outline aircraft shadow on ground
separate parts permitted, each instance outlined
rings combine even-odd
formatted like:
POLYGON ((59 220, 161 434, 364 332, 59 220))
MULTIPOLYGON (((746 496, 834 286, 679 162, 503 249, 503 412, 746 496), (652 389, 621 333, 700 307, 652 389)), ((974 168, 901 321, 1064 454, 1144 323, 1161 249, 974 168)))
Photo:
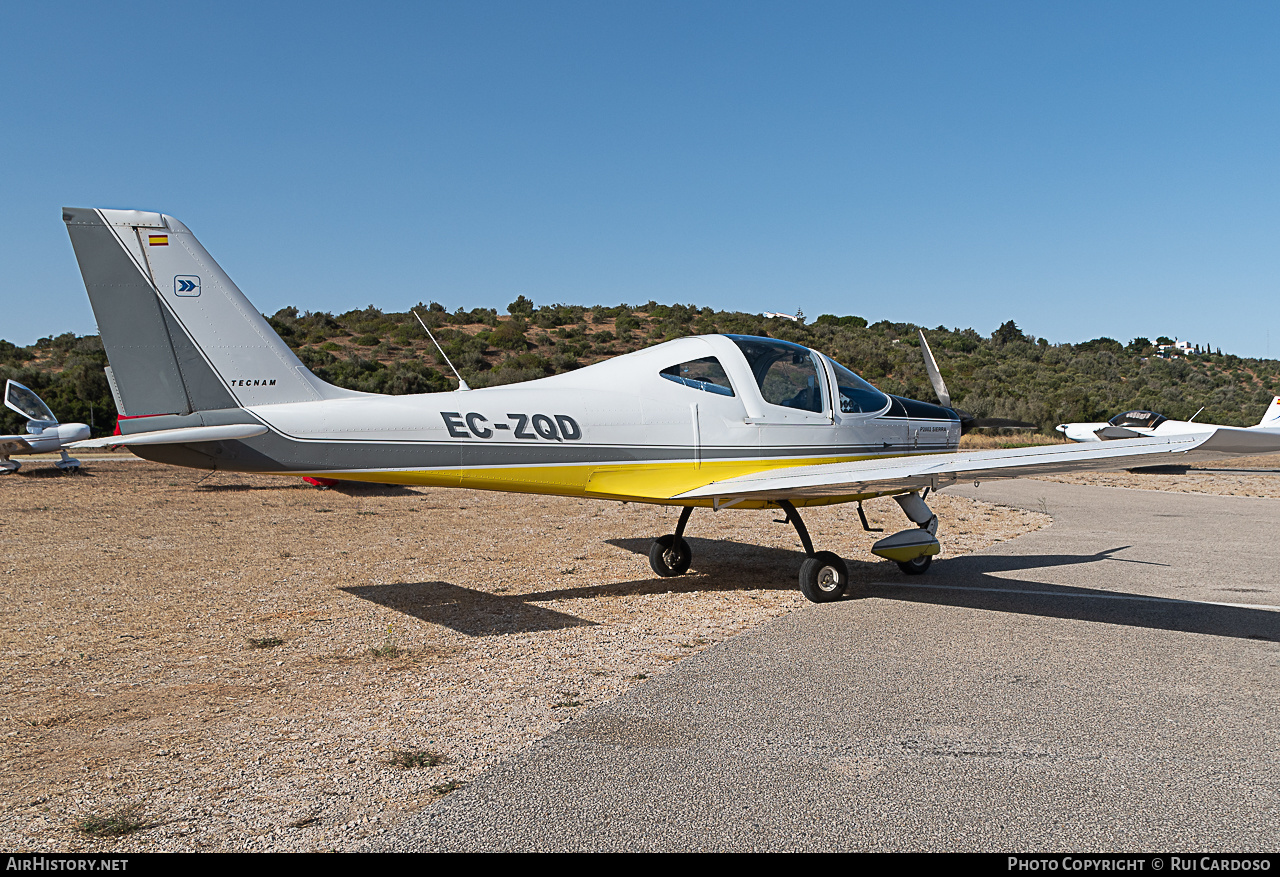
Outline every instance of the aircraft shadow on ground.
POLYGON ((374 497, 420 496, 421 494, 417 491, 405 486, 372 482, 339 481, 339 483, 329 488, 330 491, 347 496, 374 497))
MULTIPOLYGON (((851 575, 850 599, 865 597, 1185 632, 1280 642, 1280 612, 1170 599, 1151 599, 1148 595, 1056 585, 997 574, 1108 561, 1139 563, 1159 568, 1165 564, 1114 557, 1128 545, 1085 555, 1047 555, 1033 556, 972 555, 938 562, 929 575, 920 578, 901 575, 890 561, 847 561, 851 575)), ((695 558, 691 573, 676 578, 650 577, 610 584, 573 586, 510 595, 490 593, 442 581, 346 587, 343 591, 421 620, 445 626, 469 636, 489 636, 596 624, 588 619, 533 604, 550 601, 665 593, 793 589, 803 553, 796 551, 715 540, 688 539, 695 558)), ((609 543, 646 556, 651 539, 615 539, 609 543)))
MULTIPOLYGON (((800 552, 710 540, 689 539, 695 558, 692 571, 684 576, 667 578, 655 576, 610 584, 573 586, 510 595, 496 594, 441 581, 346 587, 343 591, 413 617, 473 636, 488 636, 596 624, 574 615, 531 604, 560 600, 623 597, 657 593, 683 593, 749 590, 791 590, 803 556, 800 552)), ((650 540, 610 540, 611 543, 647 556, 650 540)), ((880 571, 880 564, 862 564, 867 567, 880 571)))
MULTIPOLYGON (((905 602, 913 602, 1192 633, 1280 642, 1280 612, 1173 598, 1160 598, 1145 594, 1057 585, 1026 579, 1005 577, 997 574, 1107 560, 1124 561, 1112 555, 1123 547, 1088 555, 997 556, 993 555, 971 555, 936 563, 929 575, 916 579, 870 584, 865 595, 905 602)), ((1142 561, 1128 561, 1159 566, 1164 565, 1142 561)))
POLYGON ((91 478, 96 476, 82 467, 68 472, 59 469, 52 465, 46 466, 32 466, 28 463, 24 462, 23 468, 11 475, 23 478, 38 478, 86 477, 91 478))
POLYGON ((590 625, 595 623, 573 615, 529 604, 530 595, 510 595, 494 594, 440 581, 348 587, 340 589, 350 594, 427 622, 438 624, 470 636, 488 636, 590 625))
MULTIPOLYGON (((251 484, 235 481, 229 483, 223 482, 206 482, 202 479, 196 481, 191 487, 199 493, 252 492, 291 490, 296 490, 310 487, 293 479, 281 479, 277 482, 265 484, 251 484)), ((203 478, 210 478, 214 476, 207 475, 203 478)))

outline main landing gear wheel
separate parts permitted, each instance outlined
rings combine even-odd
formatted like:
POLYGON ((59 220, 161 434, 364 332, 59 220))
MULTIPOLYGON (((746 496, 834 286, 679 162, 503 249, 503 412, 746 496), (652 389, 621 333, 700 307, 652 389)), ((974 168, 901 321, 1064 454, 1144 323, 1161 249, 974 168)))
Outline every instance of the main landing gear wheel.
POLYGON ((823 603, 835 601, 843 597, 849 583, 849 574, 846 565, 840 557, 831 552, 823 551, 806 558, 801 568, 799 579, 800 588, 805 597, 814 603, 823 603))
POLYGON ((906 562, 898 562, 897 565, 904 574, 911 575, 919 575, 925 573, 929 568, 932 562, 933 557, 929 555, 925 555, 906 562))
POLYGON ((669 534, 656 538, 649 551, 649 560, 651 567, 656 574, 663 577, 669 577, 681 575, 688 571, 691 563, 692 555, 689 545, 682 537, 669 534))

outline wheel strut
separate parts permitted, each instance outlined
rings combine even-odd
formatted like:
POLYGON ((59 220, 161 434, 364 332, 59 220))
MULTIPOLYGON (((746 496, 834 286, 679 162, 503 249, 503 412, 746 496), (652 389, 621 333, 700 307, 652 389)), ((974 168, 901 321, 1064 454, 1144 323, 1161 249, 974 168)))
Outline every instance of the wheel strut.
POLYGON ((649 554, 650 566, 658 576, 668 577, 681 575, 688 570, 692 557, 691 550, 682 535, 693 510, 693 506, 684 506, 680 515, 674 534, 665 535, 657 538, 651 546, 649 554))
POLYGON ((678 520, 677 526, 674 533, 676 539, 682 538, 685 528, 693 510, 693 506, 684 506, 678 520))
POLYGON ((789 500, 777 500, 777 504, 784 510, 787 516, 786 520, 793 524, 801 540, 803 546, 808 557, 813 557, 815 553, 810 536, 804 523, 794 506, 789 500))
POLYGON ((786 520, 793 524, 807 555, 800 571, 799 580, 800 591, 811 601, 817 603, 830 602, 842 598, 850 581, 847 567, 841 558, 830 552, 815 552, 810 536, 802 519, 793 504, 786 500, 778 500, 776 504, 784 510, 787 516, 786 520))

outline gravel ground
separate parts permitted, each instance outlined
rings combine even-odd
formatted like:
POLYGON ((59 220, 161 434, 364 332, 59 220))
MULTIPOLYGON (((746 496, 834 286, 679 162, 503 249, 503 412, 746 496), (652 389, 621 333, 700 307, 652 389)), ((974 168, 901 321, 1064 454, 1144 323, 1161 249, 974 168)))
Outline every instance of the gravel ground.
MULTIPOLYGON (((10 520, 0 552, 5 673, 0 847, 14 851, 345 850, 441 797, 591 706, 615 697, 691 654, 808 604, 793 585, 802 555, 794 530, 766 511, 697 512, 686 532, 694 552, 693 571, 675 580, 653 577, 646 559, 651 538, 674 529, 676 509, 496 493, 355 485, 322 492, 290 479, 192 472, 139 461, 87 461, 82 475, 64 476, 37 462, 0 481, 10 520), (143 826, 130 834, 104 838, 86 832, 96 819, 118 828, 143 826)), ((1048 524, 1048 517, 941 495, 929 500, 942 517, 945 552, 963 554, 1048 524)), ((853 506, 805 511, 815 543, 849 557, 854 584, 898 573, 864 551, 880 534, 863 533, 853 506)), ((908 525, 892 499, 866 503, 871 523, 893 532, 908 525)))
MULTIPOLYGON (((420 810, 593 705, 606 702, 689 655, 807 605, 794 586, 801 551, 794 531, 767 512, 697 512, 687 532, 694 554, 693 572, 677 579, 654 578, 645 559, 651 537, 673 530, 677 510, 641 505, 439 489, 351 486, 322 492, 289 479, 200 473, 135 461, 90 461, 72 478, 36 462, 0 482, 10 521, 0 552, 6 668, 0 846, 13 851, 353 850, 409 813, 420 810), (138 831, 108 838, 87 833, 94 821, 138 831)), ((968 553, 1049 524, 1047 516, 944 495, 929 498, 941 518, 944 556, 968 553)), ((898 574, 865 551, 880 534, 863 533, 853 506, 804 511, 816 544, 849 558, 854 585, 898 574)), ((893 532, 907 524, 894 502, 885 498, 865 505, 872 524, 893 532)), ((1123 486, 1150 487, 1189 476, 1101 475, 1123 486)), ((1233 476, 1268 491, 1275 476, 1233 476)))
POLYGON ((1138 474, 1122 473, 1085 473, 1057 476, 1045 479, 1059 482, 1114 487, 1149 489, 1175 492, 1280 498, 1280 454, 1200 463, 1194 465, 1181 474, 1160 474, 1155 472, 1138 474))

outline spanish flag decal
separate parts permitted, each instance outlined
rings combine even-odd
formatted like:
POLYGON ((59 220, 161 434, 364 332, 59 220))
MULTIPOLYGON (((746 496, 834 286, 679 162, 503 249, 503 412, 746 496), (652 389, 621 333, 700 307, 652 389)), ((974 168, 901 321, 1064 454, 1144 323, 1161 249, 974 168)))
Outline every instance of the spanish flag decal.
POLYGON ((154 235, 149 235, 148 240, 150 246, 168 246, 168 235, 154 235))

